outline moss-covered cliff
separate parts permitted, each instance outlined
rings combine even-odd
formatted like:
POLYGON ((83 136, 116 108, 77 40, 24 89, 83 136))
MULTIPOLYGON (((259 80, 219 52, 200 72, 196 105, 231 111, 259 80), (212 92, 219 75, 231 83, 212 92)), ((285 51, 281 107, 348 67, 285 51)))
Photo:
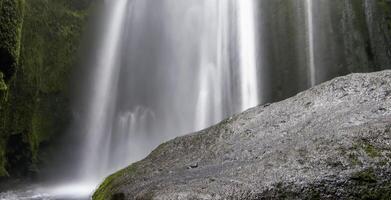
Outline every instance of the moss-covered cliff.
POLYGON ((0 110, 0 176, 23 176, 37 172, 37 166, 44 158, 44 150, 53 139, 63 132, 68 124, 69 114, 68 83, 71 69, 76 62, 82 34, 91 8, 91 0, 0 0, 0 93, 1 97, 0 110))

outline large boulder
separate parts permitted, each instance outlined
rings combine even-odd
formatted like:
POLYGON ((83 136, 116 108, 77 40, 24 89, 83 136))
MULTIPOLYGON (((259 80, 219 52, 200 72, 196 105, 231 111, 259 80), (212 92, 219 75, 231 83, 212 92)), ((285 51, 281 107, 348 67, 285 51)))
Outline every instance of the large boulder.
POLYGON ((107 178, 92 197, 96 200, 147 199, 296 199, 391 199, 391 70, 368 74, 354 74, 334 79, 281 102, 260 106, 234 116, 208 129, 182 137, 177 138, 161 145, 146 158, 107 178))

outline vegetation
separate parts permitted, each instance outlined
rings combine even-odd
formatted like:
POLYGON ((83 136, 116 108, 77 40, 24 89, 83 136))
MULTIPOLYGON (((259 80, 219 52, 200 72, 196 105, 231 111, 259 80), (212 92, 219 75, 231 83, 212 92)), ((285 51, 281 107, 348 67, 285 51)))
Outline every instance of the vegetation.
MULTIPOLYGON (((75 65, 81 40, 81 36, 85 28, 85 24, 92 9, 91 0, 0 0, 0 177, 13 176, 22 176, 37 173, 39 164, 45 159, 44 152, 50 145, 68 126, 70 117, 69 104, 69 89, 68 82, 71 70, 75 65)), ((378 0, 378 5, 383 14, 385 23, 383 28, 389 33, 391 33, 391 0, 378 0)), ((371 157, 379 157, 377 149, 370 145, 363 145, 363 149, 371 157)), ((288 37, 296 37, 297 27, 290 25, 288 37)), ((281 13, 290 10, 290 3, 279 7, 281 13)), ((353 153, 350 158, 353 163, 361 163, 353 153)), ((361 5, 353 4, 356 10, 362 9, 361 5)), ((360 28, 366 28, 365 23, 361 23, 360 28)), ((364 22, 364 16, 360 16, 360 21, 364 22)), ((286 3, 279 0, 279 4, 286 3)), ((294 20, 288 17, 288 21, 294 20)), ((270 26, 280 25, 276 23, 270 26)), ((391 40, 391 35, 387 38, 391 40)), ((111 177, 106 181, 111 181, 111 177)))
POLYGON ((135 163, 128 167, 113 174, 105 179, 104 181, 99 187, 94 194, 93 197, 94 200, 105 200, 110 199, 114 200, 119 199, 124 199, 119 197, 123 194, 117 194, 112 190, 116 187, 115 181, 118 181, 118 179, 126 174, 129 175, 133 175, 137 174, 137 169, 139 164, 141 163, 135 163))
POLYGON ((91 0, 0 0, 0 92, 1 96, 0 109, 1 116, 0 133, 0 176, 23 176, 36 173, 38 164, 44 159, 43 152, 50 142, 66 129, 69 121, 69 111, 68 84, 71 68, 75 66, 81 39, 90 10, 91 0))

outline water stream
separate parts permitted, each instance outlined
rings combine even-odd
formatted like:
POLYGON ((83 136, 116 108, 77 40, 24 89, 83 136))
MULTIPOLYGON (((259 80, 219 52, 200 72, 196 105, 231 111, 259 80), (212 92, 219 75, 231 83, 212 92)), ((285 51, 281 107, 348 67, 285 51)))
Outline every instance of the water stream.
MULTIPOLYGON (((86 199, 106 176, 144 157, 159 144, 175 137, 203 129, 217 123, 227 117, 262 103, 280 100, 328 79, 354 71, 371 71, 378 61, 372 59, 368 52, 368 44, 377 33, 357 25, 359 19, 365 19, 368 27, 375 26, 373 20, 374 5, 372 0, 343 1, 338 0, 160 0, 105 0, 100 25, 103 31, 97 39, 97 47, 90 59, 88 76, 87 89, 82 94, 79 104, 84 105, 83 109, 77 110, 79 126, 71 133, 81 136, 81 147, 75 155, 76 164, 69 171, 76 177, 61 184, 32 186, 0 194, 0 199, 86 199)), ((383 47, 373 43, 373 53, 380 52, 383 47)), ((386 63, 391 61, 379 53, 379 62, 386 63)))
POLYGON ((237 112, 247 109, 260 103, 258 85, 255 11, 254 0, 235 1, 231 0, 189 0, 185 1, 169 0, 157 1, 133 0, 116 0, 108 2, 104 26, 106 31, 100 40, 102 42, 93 63, 91 85, 85 99, 89 108, 84 115, 85 123, 77 132, 85 135, 80 162, 80 175, 72 184, 59 187, 93 189, 108 175, 144 157, 161 142, 188 133, 206 128, 237 112), (233 89, 235 83, 241 86, 233 89))

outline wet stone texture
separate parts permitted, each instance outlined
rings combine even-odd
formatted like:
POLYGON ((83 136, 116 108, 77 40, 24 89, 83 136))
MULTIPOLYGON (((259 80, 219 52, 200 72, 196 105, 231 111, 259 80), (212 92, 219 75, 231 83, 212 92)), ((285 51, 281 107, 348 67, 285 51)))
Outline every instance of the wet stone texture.
POLYGON ((106 179, 93 196, 94 200, 105 199, 217 199, 368 199, 391 199, 391 70, 367 74, 354 74, 334 79, 281 102, 257 107, 232 117, 208 129, 175 139, 159 146, 145 159, 130 166, 106 179))

